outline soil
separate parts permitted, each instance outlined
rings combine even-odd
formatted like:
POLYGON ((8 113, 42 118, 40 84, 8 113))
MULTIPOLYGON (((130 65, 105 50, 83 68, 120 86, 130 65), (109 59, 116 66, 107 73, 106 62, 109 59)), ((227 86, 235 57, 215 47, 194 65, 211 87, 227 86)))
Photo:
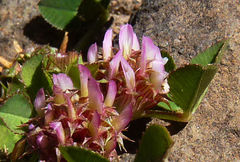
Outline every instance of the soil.
MULTIPOLYGON (((115 34, 119 32, 119 26, 128 22, 132 24, 139 38, 143 35, 151 37, 157 45, 164 49, 169 51, 179 65, 186 63, 195 55, 220 40, 225 39, 229 39, 229 48, 221 63, 219 70, 209 88, 208 92, 201 105, 189 123, 185 124, 176 123, 181 129, 175 132, 173 136, 175 143, 169 156, 169 161, 240 161, 240 89, 240 57, 239 53, 240 45, 240 8, 239 1, 229 0, 211 0, 205 1, 201 0, 175 0, 171 1, 165 0, 143 0, 142 6, 140 0, 111 0, 111 15, 114 19, 112 26, 115 34)), ((0 0, 0 55, 10 61, 14 60, 17 53, 12 42, 16 40, 24 50, 34 47, 40 44, 51 44, 58 46, 60 42, 40 42, 27 36, 26 31, 26 26, 40 14, 37 8, 38 0, 0 0)), ((125 154, 121 155, 123 161, 132 161, 134 158, 134 151, 130 154, 125 154)), ((34 38, 40 37, 47 34, 34 31, 34 38)), ((153 123, 164 123, 159 120, 154 120, 153 123)), ((53 35, 61 40, 61 33, 58 35, 53 35)), ((44 26, 47 28, 53 28, 50 26, 44 26)))

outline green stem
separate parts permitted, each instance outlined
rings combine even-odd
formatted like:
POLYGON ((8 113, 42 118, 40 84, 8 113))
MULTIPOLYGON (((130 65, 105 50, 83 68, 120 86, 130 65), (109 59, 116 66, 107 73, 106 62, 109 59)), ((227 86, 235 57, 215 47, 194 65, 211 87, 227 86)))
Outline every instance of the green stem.
POLYGON ((149 110, 147 111, 146 111, 140 115, 134 116, 134 120, 136 119, 148 117, 152 117, 160 119, 170 120, 174 121, 183 122, 187 122, 191 119, 192 115, 191 114, 186 112, 187 113, 171 112, 162 111, 154 110, 149 110))

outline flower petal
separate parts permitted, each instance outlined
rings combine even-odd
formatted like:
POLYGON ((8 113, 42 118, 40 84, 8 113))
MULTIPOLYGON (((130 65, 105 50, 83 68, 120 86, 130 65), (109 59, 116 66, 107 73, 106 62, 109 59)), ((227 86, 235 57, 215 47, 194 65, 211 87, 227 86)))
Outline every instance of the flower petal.
POLYGON ((60 144, 65 144, 65 133, 61 122, 53 122, 49 124, 52 129, 56 132, 57 137, 60 144))
POLYGON ((110 80, 109 82, 107 95, 106 96, 104 103, 106 106, 111 107, 113 105, 117 92, 117 86, 115 82, 116 81, 110 80))
POLYGON ((88 68, 80 64, 79 66, 78 64, 78 66, 80 73, 81 90, 81 97, 87 97, 88 95, 88 79, 91 75, 91 74, 88 68))
POLYGON ((38 114, 38 115, 43 116, 44 112, 43 108, 44 108, 46 103, 45 99, 45 95, 44 90, 42 87, 38 92, 34 101, 34 105, 35 109, 38 114))
POLYGON ((98 135, 98 130, 100 125, 100 121, 101 122, 99 113, 96 111, 94 111, 92 119, 90 123, 89 124, 88 128, 93 138, 96 138, 98 135))
POLYGON ((124 58, 128 59, 128 55, 132 54, 131 53, 131 51, 133 43, 133 29, 131 25, 127 24, 125 25, 123 25, 120 30, 119 39, 119 45, 120 49, 124 50, 123 51, 123 54, 124 58))
POLYGON ((112 124, 113 128, 118 132, 120 132, 128 125, 131 120, 133 114, 132 109, 132 104, 130 104, 126 106, 120 114, 119 116, 114 119, 113 118, 112 124))
POLYGON ((122 50, 119 50, 118 52, 113 58, 110 63, 110 73, 109 78, 112 79, 115 77, 118 72, 119 68, 119 65, 122 58, 122 50))
POLYGON ((67 102, 68 108, 67 106, 68 117, 73 120, 77 119, 76 118, 76 112, 74 107, 69 96, 66 94, 65 93, 65 98, 67 102))
POLYGON ((117 144, 117 139, 115 135, 113 136, 112 137, 109 141, 108 140, 104 148, 105 150, 104 156, 106 157, 110 155, 108 154, 112 154, 110 153, 116 148, 117 144))
POLYGON ((112 38, 113 32, 112 34, 112 29, 108 29, 105 34, 103 42, 103 59, 105 60, 109 60, 107 59, 111 58, 112 54, 112 38))
POLYGON ((65 99, 64 94, 62 90, 62 89, 55 85, 53 85, 54 100, 55 104, 64 104, 65 103, 65 99))
POLYGON ((159 91, 162 89, 162 85, 164 81, 168 74, 165 70, 164 66, 164 62, 156 60, 152 62, 152 66, 151 81, 155 88, 159 91))
POLYGON ((73 83, 70 77, 69 78, 66 74, 62 73, 58 73, 60 74, 53 74, 53 79, 54 85, 58 86, 60 88, 64 91, 68 90, 69 89, 74 89, 73 84, 73 83))
POLYGON ((126 60, 123 58, 121 60, 121 66, 123 70, 126 82, 126 85, 127 87, 130 91, 131 93, 135 88, 135 74, 133 70, 126 60))
POLYGON ((47 107, 47 111, 46 111, 44 119, 46 120, 44 120, 45 124, 46 125, 47 125, 51 122, 53 121, 54 117, 54 111, 52 111, 52 108, 50 104, 48 104, 47 107))
POLYGON ((136 51, 140 50, 140 47, 138 39, 135 32, 134 34, 133 32, 133 42, 132 49, 136 51))
POLYGON ((89 108, 93 110, 97 110, 99 114, 102 114, 103 102, 103 95, 100 89, 99 84, 94 78, 90 77, 88 83, 88 88, 89 92, 88 90, 89 104, 89 108))
POLYGON ((160 58, 161 56, 160 51, 158 47, 154 45, 153 41, 148 37, 143 36, 142 43, 142 52, 141 59, 140 70, 140 74, 144 74, 146 70, 147 66, 147 64, 149 61, 153 61, 156 57, 157 54, 157 58, 161 59, 160 58))
POLYGON ((98 60, 97 51, 97 44, 95 43, 93 44, 89 47, 87 57, 88 61, 90 64, 96 62, 98 60))

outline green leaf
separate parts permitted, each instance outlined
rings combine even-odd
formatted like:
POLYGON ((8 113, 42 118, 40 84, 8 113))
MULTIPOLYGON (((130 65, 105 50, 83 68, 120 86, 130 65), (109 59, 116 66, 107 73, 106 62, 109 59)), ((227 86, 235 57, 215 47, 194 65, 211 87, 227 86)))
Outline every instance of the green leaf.
POLYGON ((222 56, 227 48, 228 44, 229 43, 225 40, 223 40, 219 42, 213 46, 209 48, 205 51, 199 54, 191 60, 191 64, 199 64, 205 66, 209 64, 218 63, 220 62, 222 56))
POLYGON ((6 126, 12 130, 12 131, 21 133, 22 131, 18 129, 18 126, 28 121, 31 115, 32 108, 27 98, 26 98, 22 95, 18 94, 8 99, 5 104, 1 107, 0 108, 0 117, 6 125, 6 126))
POLYGON ((165 65, 165 70, 168 72, 170 72, 176 69, 176 66, 173 59, 168 52, 164 51, 161 51, 161 55, 163 58, 166 57, 168 58, 168 61, 165 65))
POLYGON ((1 119, 0 120, 0 133, 1 131, 0 136, 0 150, 5 150, 3 149, 7 148, 8 152, 11 153, 14 147, 16 142, 22 138, 22 136, 18 134, 14 134, 11 130, 6 127, 1 119))
POLYGON ((174 111, 178 111, 182 109, 173 102, 171 101, 167 101, 169 102, 169 105, 163 102, 159 102, 158 105, 160 107, 164 108, 165 110, 174 111))
POLYGON ((21 76, 24 84, 26 85, 28 94, 31 98, 32 102, 34 100, 37 93, 40 88, 44 88, 46 90, 50 93, 52 92, 52 83, 51 79, 49 75, 46 71, 42 70, 42 65, 43 55, 35 55, 23 65, 21 76))
POLYGON ((80 88, 80 73, 78 67, 78 65, 74 65, 71 67, 70 68, 67 74, 71 79, 72 79, 74 87, 76 88, 80 88))
POLYGON ((168 83, 170 87, 170 92, 169 94, 171 99, 174 104, 170 104, 171 108, 167 107, 166 105, 160 104, 163 108, 170 111, 149 110, 144 113, 141 117, 153 117, 163 119, 185 122, 189 121, 191 118, 193 113, 195 112, 207 91, 208 86, 216 73, 218 68, 217 65, 208 65, 205 67, 198 65, 186 65, 185 67, 179 68, 171 73, 170 74, 168 79, 168 83), (179 111, 179 108, 181 108, 182 112, 179 111))
POLYGON ((91 64, 86 64, 86 66, 89 70, 90 71, 92 76, 95 77, 96 77, 97 74, 99 69, 99 64, 98 63, 95 63, 91 64))
POLYGON ((11 96, 19 92, 21 92, 25 91, 24 84, 20 82, 20 81, 15 78, 14 78, 12 82, 10 84, 9 82, 7 93, 8 96, 11 96))
POLYGON ((170 148, 171 148, 174 142, 173 141, 171 138, 169 133, 165 127, 157 125, 150 125, 144 134, 140 144, 139 150, 136 155, 135 161, 133 162, 158 162, 163 160, 166 158, 170 148))
POLYGON ((34 81, 34 76, 36 72, 39 68, 41 64, 43 57, 42 55, 38 55, 34 56, 23 65, 21 76, 25 85, 28 87, 30 87, 32 84, 33 79, 34 81))
POLYGON ((60 147, 60 151, 65 159, 69 162, 108 162, 108 160, 98 154, 93 152, 89 150, 88 150, 78 147, 68 146, 70 147, 60 147))
POLYGON ((38 5, 39 5, 39 8, 40 12, 45 19, 47 21, 51 24, 55 26, 55 27, 63 30, 71 21, 77 14, 78 12, 78 8, 80 5, 82 1, 83 0, 41 0, 38 5))
POLYGON ((141 117, 154 117, 162 119, 166 119, 171 120, 185 122, 189 121, 201 102, 207 91, 209 85, 211 81, 217 72, 220 61, 228 46, 228 41, 224 40, 211 47, 204 52, 196 56, 191 62, 196 64, 187 65, 176 70, 171 72, 169 75, 168 81, 170 88, 169 98, 177 105, 173 106, 170 101, 170 107, 161 103, 159 105, 169 111, 157 110, 148 110, 144 112, 141 117), (175 112, 174 109, 180 107, 184 113, 178 112, 180 111, 175 112))
POLYGON ((188 65, 186 66, 178 69, 172 73, 169 77, 168 81, 170 88, 170 93, 171 97, 175 103, 183 109, 184 113, 188 113, 192 114, 195 110, 197 105, 199 104, 201 97, 204 93, 217 71, 217 66, 215 65, 209 65, 205 67, 203 67, 196 65, 188 65))

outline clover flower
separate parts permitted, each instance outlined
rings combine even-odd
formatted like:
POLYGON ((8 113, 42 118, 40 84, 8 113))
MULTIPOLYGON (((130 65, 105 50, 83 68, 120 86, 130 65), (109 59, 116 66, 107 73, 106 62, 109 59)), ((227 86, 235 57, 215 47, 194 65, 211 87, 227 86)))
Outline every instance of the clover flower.
POLYGON ((44 89, 40 89, 34 102, 34 106, 38 116, 28 122, 29 128, 27 135, 28 142, 32 150, 40 152, 40 160, 51 161, 61 161, 62 157, 59 150, 59 146, 77 146, 95 151, 111 160, 117 155, 116 150, 117 144, 124 150, 123 139, 129 139, 122 134, 122 131, 126 130, 129 123, 132 119, 137 117, 146 110, 151 108, 156 105, 159 101, 165 101, 165 96, 169 91, 167 80, 168 73, 163 69, 168 59, 162 58, 159 48, 155 46, 151 39, 147 37, 143 37, 142 42, 142 51, 140 48, 138 40, 136 35, 133 31, 132 26, 128 24, 121 27, 119 38, 119 49, 112 48, 112 31, 110 28, 106 33, 103 42, 102 55, 99 55, 96 43, 90 46, 88 53, 88 63, 77 66, 80 74, 80 89, 75 88, 70 77, 63 73, 53 74, 53 94, 50 96, 44 94, 44 89), (92 65, 96 65, 98 68, 93 75, 89 69, 92 65))
MULTIPOLYGON (((119 38, 119 49, 115 49, 112 45, 112 30, 110 29, 106 32, 103 43, 102 56, 103 57, 99 56, 97 51, 94 52, 95 56, 92 58, 97 58, 96 61, 89 61, 90 64, 95 63, 100 65, 99 73, 104 73, 100 79, 109 80, 113 80, 116 82, 118 89, 118 93, 116 97, 115 105, 120 111, 122 107, 130 103, 133 105, 133 111, 135 118, 139 114, 143 112, 147 109, 151 108, 161 101, 166 102, 166 95, 169 91, 169 86, 167 82, 167 78, 168 74, 165 70, 164 66, 168 60, 167 58, 162 58, 161 53, 159 49, 153 42, 149 37, 142 37, 142 50, 140 50, 139 42, 136 35, 133 31, 132 26, 128 24, 121 27, 119 38), (117 51, 115 55, 113 55, 114 51, 117 51), (109 51, 107 53, 103 51, 109 51)), ((91 51, 91 46, 88 50, 91 51)))
POLYGON ((84 65, 79 65, 79 70, 81 74, 81 84, 84 91, 74 88, 71 80, 67 75, 62 73, 53 75, 54 88, 53 91, 53 96, 49 96, 46 100, 43 88, 40 89, 35 100, 35 108, 40 117, 41 118, 36 118, 30 122, 28 137, 28 141, 32 148, 40 152, 40 160, 55 161, 62 158, 58 153, 59 151, 58 146, 78 146, 95 151, 109 158, 116 155, 115 148, 118 142, 123 148, 123 139, 125 136, 120 132, 125 129, 127 125, 130 121, 132 116, 132 105, 128 104, 120 114, 113 105, 117 91, 116 83, 112 79, 109 83, 107 93, 105 99, 98 83, 91 75, 89 70, 84 65))

